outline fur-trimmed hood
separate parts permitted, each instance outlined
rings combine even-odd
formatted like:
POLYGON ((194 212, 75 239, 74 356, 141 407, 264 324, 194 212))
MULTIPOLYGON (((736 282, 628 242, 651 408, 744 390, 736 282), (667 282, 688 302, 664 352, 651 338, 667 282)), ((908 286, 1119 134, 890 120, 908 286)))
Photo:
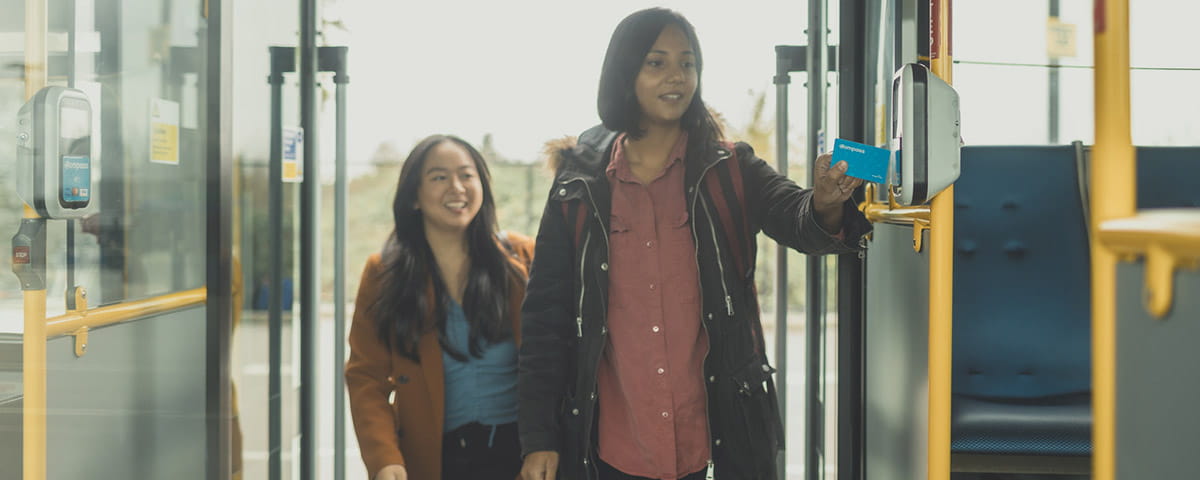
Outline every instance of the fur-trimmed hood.
POLYGON ((548 141, 543 145, 542 154, 545 164, 551 171, 557 172, 564 160, 564 156, 576 147, 577 143, 577 137, 573 136, 564 136, 564 137, 553 139, 548 141))
POLYGON ((564 137, 546 142, 543 152, 546 157, 546 164, 558 175, 568 170, 588 176, 602 175, 608 159, 604 155, 618 134, 607 129, 602 125, 596 125, 583 132, 577 137, 564 137))

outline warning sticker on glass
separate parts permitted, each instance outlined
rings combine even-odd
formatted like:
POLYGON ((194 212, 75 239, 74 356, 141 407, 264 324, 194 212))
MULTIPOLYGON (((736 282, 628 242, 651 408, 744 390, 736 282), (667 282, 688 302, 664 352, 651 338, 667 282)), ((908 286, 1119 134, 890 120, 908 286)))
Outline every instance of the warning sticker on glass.
POLYGON ((150 161, 154 163, 179 165, 179 103, 167 100, 152 98, 150 108, 150 143, 149 147, 150 153, 150 161))

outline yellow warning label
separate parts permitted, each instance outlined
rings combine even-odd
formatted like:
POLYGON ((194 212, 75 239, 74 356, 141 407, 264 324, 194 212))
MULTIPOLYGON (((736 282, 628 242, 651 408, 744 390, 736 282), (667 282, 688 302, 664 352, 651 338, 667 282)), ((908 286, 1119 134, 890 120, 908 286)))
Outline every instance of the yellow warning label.
POLYGON ((179 104, 168 100, 156 99, 151 99, 149 127, 150 131, 149 140, 150 161, 156 163, 179 165, 179 104))
POLYGON ((152 124, 151 147, 151 162, 164 163, 178 164, 178 127, 174 125, 162 124, 152 124))
POLYGON ((282 166, 283 168, 282 174, 284 181, 295 181, 299 180, 299 174, 296 162, 283 162, 282 166))

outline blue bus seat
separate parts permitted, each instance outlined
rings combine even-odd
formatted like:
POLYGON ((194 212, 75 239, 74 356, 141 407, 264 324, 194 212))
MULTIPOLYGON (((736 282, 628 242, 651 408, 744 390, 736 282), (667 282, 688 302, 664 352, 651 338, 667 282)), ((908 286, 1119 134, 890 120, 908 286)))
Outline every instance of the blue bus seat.
MULTIPOLYGON (((1091 447, 1090 268, 1088 234, 1078 180, 1075 148, 1071 146, 1003 146, 962 148, 962 174, 956 185, 952 413, 952 453, 988 456, 1045 457, 1073 457, 1072 464, 1086 466, 1091 447)), ((997 467, 986 471, 1030 471, 1017 464, 1015 470, 997 467)), ((1070 469, 1052 468, 1049 472, 1069 473, 1070 469)), ((1004 466, 1003 460, 990 465, 1004 466)))
MULTIPOLYGON (((1074 146, 963 147, 962 174, 956 187, 954 335, 952 425, 952 460, 956 471, 1087 473, 1091 449, 1090 366, 1090 264, 1087 228, 1078 175, 1080 170, 1074 146), (1043 462, 1038 459, 1074 459, 1066 463, 1043 462)), ((1137 208, 1200 207, 1200 189, 1193 188, 1200 175, 1200 147, 1137 147, 1137 208)))
POLYGON ((1136 151, 1138 180, 1137 201, 1139 209, 1154 208, 1185 207, 1196 208, 1200 207, 1200 189, 1195 188, 1200 180, 1200 147, 1138 147, 1136 151))

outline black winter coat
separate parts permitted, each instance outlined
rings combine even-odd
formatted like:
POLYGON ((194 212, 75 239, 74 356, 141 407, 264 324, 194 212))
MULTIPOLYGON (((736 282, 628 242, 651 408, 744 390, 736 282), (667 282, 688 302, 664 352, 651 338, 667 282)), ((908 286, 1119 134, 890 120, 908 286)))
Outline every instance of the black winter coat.
MULTIPOLYGON (((770 366, 765 355, 754 281, 755 237, 760 230, 783 245, 810 254, 849 253, 861 248, 860 240, 872 227, 849 200, 843 214, 842 242, 820 229, 811 206, 812 193, 777 173, 741 142, 733 150, 718 146, 702 159, 690 145, 685 163, 685 193, 700 275, 702 323, 708 334, 710 349, 704 363, 713 462, 717 480, 775 479, 775 458, 784 438, 770 366), (715 179, 729 185, 729 166, 720 164, 737 160, 743 182, 745 208, 729 208, 743 229, 728 230, 720 220, 716 202, 731 196, 714 193, 706 176, 726 175, 715 179), (734 268, 744 262, 749 268, 734 268)), ((519 428, 523 454, 547 450, 560 452, 559 479, 596 480, 597 368, 607 341, 608 249, 611 190, 605 171, 616 135, 599 126, 582 133, 577 144, 558 151, 557 172, 543 213, 522 314, 522 340, 519 356, 519 428)))

